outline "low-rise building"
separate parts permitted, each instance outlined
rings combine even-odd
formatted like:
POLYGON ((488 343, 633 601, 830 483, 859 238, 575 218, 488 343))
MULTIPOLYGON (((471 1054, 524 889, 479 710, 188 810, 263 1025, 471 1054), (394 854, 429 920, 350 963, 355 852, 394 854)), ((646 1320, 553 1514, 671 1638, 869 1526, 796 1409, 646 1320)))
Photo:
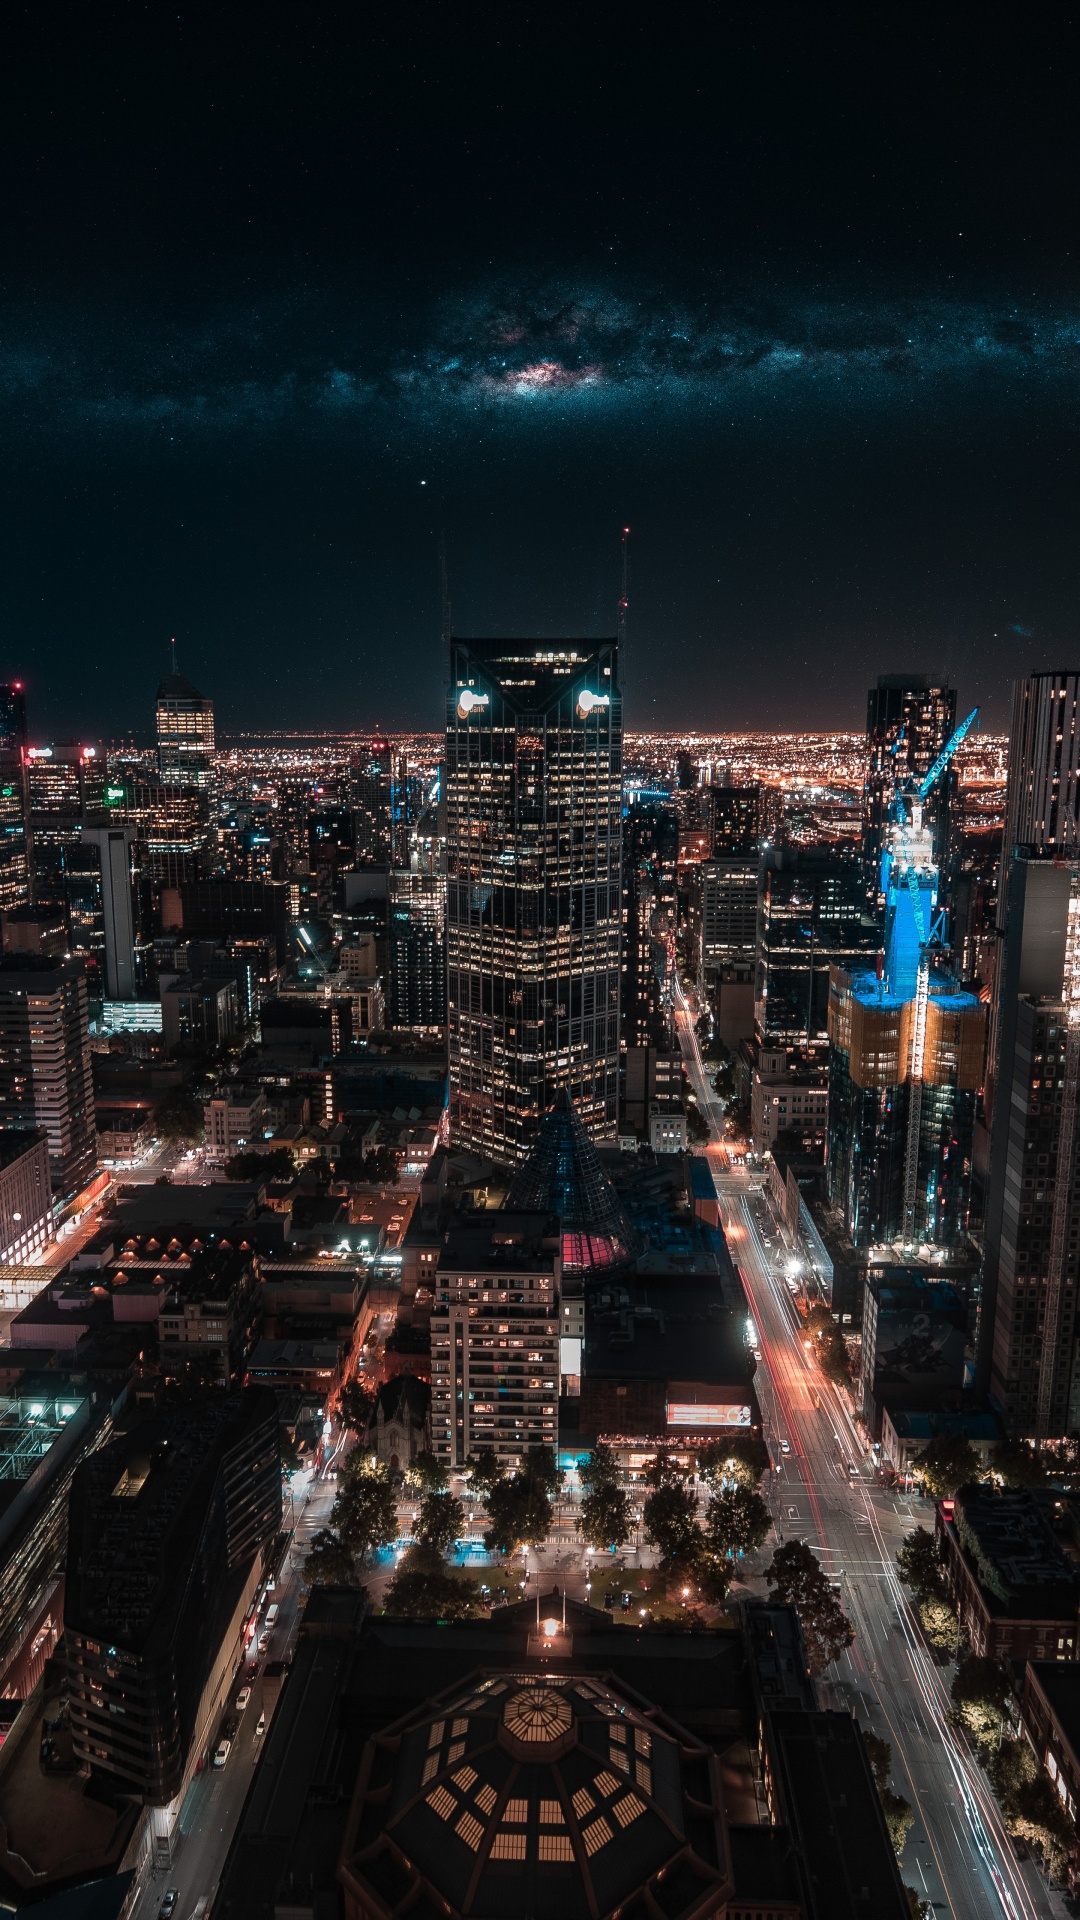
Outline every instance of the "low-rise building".
POLYGON ((909 1474, 916 1456, 933 1440, 942 1436, 959 1435, 971 1444, 984 1464, 988 1464, 992 1451, 1002 1438, 1000 1422, 991 1411, 911 1411, 883 1400, 881 1410, 881 1451, 883 1459, 901 1475, 909 1474))
POLYGON ((955 1498, 938 1503, 936 1530, 945 1576, 959 1616, 960 1631, 976 1655, 998 1660, 1076 1660, 1080 1585, 1080 1569, 1064 1554, 1034 1496, 1026 1489, 993 1490, 983 1482, 960 1489, 955 1498))
MULTIPOLYGON (((1026 1662, 1021 1700, 1022 1728, 1040 1764, 1044 1767, 1070 1819, 1075 1823, 1080 1813, 1080 1666, 1073 1658, 1026 1662)), ((1075 1884, 1080 1867, 1080 1847, 1073 1851, 1070 1880, 1075 1884)))
POLYGON ((875 1437, 880 1435, 883 1403, 888 1400, 913 1410, 935 1410, 945 1405, 948 1395, 958 1395, 963 1385, 968 1314, 966 1303, 948 1282, 931 1280, 919 1269, 888 1266, 868 1269, 863 1308, 863 1336, 860 1357, 860 1385, 863 1414, 875 1437))
POLYGON ((582 1434, 615 1446, 633 1468, 635 1455, 660 1443, 682 1443, 739 1431, 761 1433, 761 1412, 753 1386, 754 1360, 748 1346, 746 1311, 723 1303, 716 1274, 675 1274, 649 1277, 631 1273, 589 1286, 586 1294, 579 1425, 582 1434))
POLYGON ((257 1260, 250 1249, 220 1247, 193 1254, 182 1268, 169 1269, 169 1290, 161 1305, 159 1326, 162 1369, 169 1378, 224 1387, 240 1385, 262 1323, 257 1260))
POLYGON ((222 1163, 247 1148, 263 1131, 266 1102, 263 1088, 235 1085, 222 1087, 213 1097, 204 1103, 204 1127, 207 1160, 222 1163))
POLYGON ((751 1134, 758 1153, 771 1150, 779 1134, 793 1134, 805 1145, 821 1144, 826 1137, 828 1118, 828 1075, 821 1065, 804 1068, 789 1062, 789 1054, 785 1050, 762 1048, 753 1075, 751 1090, 751 1134))

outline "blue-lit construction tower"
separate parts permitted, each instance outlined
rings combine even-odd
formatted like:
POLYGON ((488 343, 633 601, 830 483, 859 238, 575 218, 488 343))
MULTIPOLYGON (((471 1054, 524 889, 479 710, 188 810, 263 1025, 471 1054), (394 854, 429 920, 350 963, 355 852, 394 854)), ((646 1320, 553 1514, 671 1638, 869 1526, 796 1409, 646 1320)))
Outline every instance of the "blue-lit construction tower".
POLYGON ((975 708, 954 732, 920 783, 896 781, 891 821, 882 858, 882 891, 885 901, 884 948, 874 972, 831 971, 829 1012, 830 1080, 828 1179, 830 1195, 855 1246, 951 1247, 963 1240, 968 1213, 976 1096, 984 1073, 985 1009, 974 995, 962 989, 945 967, 938 906, 939 873, 932 834, 923 822, 923 805, 977 716, 975 708))

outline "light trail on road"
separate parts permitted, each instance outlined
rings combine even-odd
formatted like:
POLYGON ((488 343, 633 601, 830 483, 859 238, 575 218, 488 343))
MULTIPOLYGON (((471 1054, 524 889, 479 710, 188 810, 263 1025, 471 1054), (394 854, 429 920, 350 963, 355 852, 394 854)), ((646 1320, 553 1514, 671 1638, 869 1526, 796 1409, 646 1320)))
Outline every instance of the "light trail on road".
POLYGON ((858 1637, 823 1688, 867 1724, 877 1723, 893 1745, 895 1785, 904 1773, 916 1820, 902 1867, 909 1881, 916 1866, 931 1898, 962 1920, 1039 1920, 1055 1911, 1032 1863, 1025 1873, 1016 1859, 993 1793, 948 1717, 951 1703, 940 1669, 933 1663, 895 1569, 894 1556, 905 1526, 897 1505, 865 1479, 865 1443, 843 1398, 814 1367, 802 1344, 801 1324, 756 1213, 766 1205, 756 1197, 745 1169, 731 1168, 719 1144, 723 1110, 708 1084, 689 1004, 678 980, 675 985, 676 1024, 689 1076, 714 1137, 707 1150, 724 1211, 729 1251, 738 1266, 757 1332, 766 1378, 759 1383, 774 1432, 788 1440, 793 1452, 779 1457, 772 1481, 778 1527, 785 1538, 803 1538, 819 1555, 830 1577, 838 1580, 858 1637), (847 1473, 849 1460, 861 1470, 856 1478, 847 1473), (941 1893, 925 1879, 938 1879, 941 1893))

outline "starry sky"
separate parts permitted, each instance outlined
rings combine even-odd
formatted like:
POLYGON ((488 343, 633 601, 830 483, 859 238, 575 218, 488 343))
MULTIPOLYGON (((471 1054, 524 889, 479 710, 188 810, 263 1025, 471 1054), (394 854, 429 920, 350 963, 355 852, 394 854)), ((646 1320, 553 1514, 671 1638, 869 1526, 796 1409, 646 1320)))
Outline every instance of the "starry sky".
POLYGON ((992 727, 1005 725, 1010 677, 1035 665, 1076 665, 1080 307, 1075 33, 1062 13, 996 23, 973 13, 705 8, 646 23, 619 14, 404 6, 380 23, 369 9, 159 9, 117 1, 107 8, 15 9, 0 88, 0 673, 26 679, 34 735, 150 733, 154 689, 175 634, 181 668, 216 700, 220 729, 439 725, 439 536, 445 534, 454 622, 461 633, 591 634, 613 629, 622 524, 633 527, 626 717, 631 727, 859 726, 878 671, 945 670, 992 727))

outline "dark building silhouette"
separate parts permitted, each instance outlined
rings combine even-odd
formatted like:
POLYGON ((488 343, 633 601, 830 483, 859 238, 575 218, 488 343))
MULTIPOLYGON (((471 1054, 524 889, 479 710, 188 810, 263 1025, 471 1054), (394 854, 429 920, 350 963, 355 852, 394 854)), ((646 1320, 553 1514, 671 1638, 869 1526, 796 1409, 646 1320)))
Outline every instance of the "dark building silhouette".
POLYGON ((74 1744, 79 1758, 103 1784, 156 1805, 166 1805, 182 1787, 193 1748, 205 1744, 240 1651, 239 1630, 261 1569, 262 1553, 277 1531, 282 1511, 277 1402, 270 1390, 250 1389, 241 1394, 212 1394, 144 1422, 91 1455, 75 1473, 71 1494, 65 1606, 65 1635, 74 1744))
POLYGON ((1040 1439, 1064 1436, 1080 1425, 1080 1367, 1076 1299, 1080 1275, 1080 1134, 1077 1124, 1080 1072, 1080 672, 1055 671, 1030 675, 1016 684, 999 891, 999 931, 986 1103, 992 1123, 978 1342, 978 1384, 994 1396, 1016 1433, 1040 1439))

